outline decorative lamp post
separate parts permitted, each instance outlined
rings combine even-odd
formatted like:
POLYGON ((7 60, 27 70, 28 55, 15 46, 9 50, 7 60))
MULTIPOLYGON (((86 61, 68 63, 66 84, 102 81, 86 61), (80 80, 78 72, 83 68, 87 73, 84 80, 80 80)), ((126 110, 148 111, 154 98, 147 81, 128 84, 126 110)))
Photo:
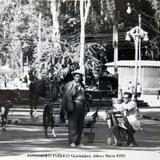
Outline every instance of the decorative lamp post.
MULTIPOLYGON (((139 41, 143 40, 144 41, 148 41, 148 33, 142 29, 140 25, 138 26, 137 26, 131 29, 130 31, 126 32, 126 40, 129 41, 132 39, 134 40, 135 52, 135 88, 134 97, 136 101, 137 99, 137 90, 138 74, 138 61, 139 45, 139 41)), ((141 17, 140 14, 139 17, 141 17)))
POLYGON ((118 68, 117 64, 118 60, 118 15, 117 6, 118 4, 116 0, 115 3, 115 7, 114 14, 114 18, 113 33, 113 41, 114 55, 114 74, 117 78, 118 74, 118 68))

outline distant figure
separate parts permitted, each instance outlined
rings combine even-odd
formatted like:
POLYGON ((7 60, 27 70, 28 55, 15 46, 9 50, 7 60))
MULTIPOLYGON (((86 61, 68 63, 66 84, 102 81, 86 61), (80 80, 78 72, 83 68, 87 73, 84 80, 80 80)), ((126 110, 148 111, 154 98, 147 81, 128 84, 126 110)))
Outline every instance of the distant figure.
POLYGON ((133 88, 134 88, 132 83, 133 82, 129 81, 128 88, 127 87, 127 92, 131 93, 132 95, 133 93, 133 88))
POLYGON ((26 75, 25 75, 24 79, 23 77, 24 83, 28 83, 28 79, 26 75))
POLYGON ((7 85, 7 78, 5 74, 1 75, 3 76, 4 82, 4 86, 6 89, 7 85))
POLYGON ((141 96, 142 88, 140 84, 141 83, 137 83, 137 97, 140 97, 141 96))
POLYGON ((123 98, 123 91, 121 87, 119 87, 119 91, 118 98, 122 100, 123 98))
POLYGON ((1 128, 2 132, 6 131, 6 127, 8 115, 9 110, 12 106, 12 104, 10 100, 9 100, 5 102, 0 101, 2 102, 0 104, 0 108, 1 122, 1 128))

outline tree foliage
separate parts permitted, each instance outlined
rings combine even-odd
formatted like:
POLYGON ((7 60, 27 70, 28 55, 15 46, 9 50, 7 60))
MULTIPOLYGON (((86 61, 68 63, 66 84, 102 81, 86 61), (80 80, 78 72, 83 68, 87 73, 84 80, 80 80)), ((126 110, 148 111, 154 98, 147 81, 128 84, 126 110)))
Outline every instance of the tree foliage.
MULTIPOLYGON (((67 72, 78 67, 80 48, 80 18, 79 1, 54 1, 59 2, 59 18, 58 16, 60 37, 59 46, 56 51, 53 38, 53 19, 51 9, 51 0, 0 0, 1 5, 0 10, 0 56, 1 60, 0 64, 3 65, 7 63, 12 68, 19 70, 20 67, 23 67, 24 63, 29 62, 30 67, 36 72, 40 71, 43 77, 48 76, 51 71, 53 76, 63 77, 67 72), (38 39, 39 15, 40 11, 42 15, 41 22, 41 55, 38 55, 38 39)), ((90 10, 86 24, 86 34, 89 35, 100 33, 111 33, 113 25, 117 20, 120 33, 128 30, 128 29, 137 25, 138 19, 137 13, 140 12, 142 15, 142 28, 149 32, 150 40, 148 47, 145 54, 152 53, 149 59, 159 59, 159 33, 157 21, 155 16, 157 12, 149 0, 131 1, 132 12, 129 16, 126 12, 128 0, 123 0, 123 4, 120 0, 115 1, 111 0, 91 0, 91 5, 90 10)), ((103 45, 99 42, 95 42, 93 38, 92 42, 86 42, 85 47, 86 63, 87 73, 91 72, 95 77, 103 63, 107 61, 104 55, 105 51, 103 45)))

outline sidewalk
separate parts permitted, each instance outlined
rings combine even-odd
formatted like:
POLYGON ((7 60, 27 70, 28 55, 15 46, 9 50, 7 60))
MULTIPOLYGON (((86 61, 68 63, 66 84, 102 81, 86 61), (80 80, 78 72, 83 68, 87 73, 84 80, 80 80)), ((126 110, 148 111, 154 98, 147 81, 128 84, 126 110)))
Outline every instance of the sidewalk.
MULTIPOLYGON (((0 132, 0 140, 2 145, 0 154, 7 155, 8 153, 12 154, 20 154, 30 152, 37 152, 41 153, 41 151, 54 151, 68 149, 70 150, 68 143, 68 128, 65 126, 61 126, 55 127, 55 131, 58 138, 53 138, 50 129, 48 130, 48 134, 50 138, 45 138, 43 129, 42 124, 42 113, 43 109, 39 109, 38 112, 39 118, 35 119, 31 119, 29 113, 29 108, 16 108, 16 111, 11 115, 12 123, 14 124, 7 125, 7 132, 0 132), (14 120, 18 120, 17 124, 16 126, 14 120)), ((84 132, 82 142, 85 146, 84 150, 91 151, 97 151, 120 150, 135 150, 139 151, 141 150, 150 151, 152 150, 158 152, 160 151, 160 129, 159 131, 160 123, 157 121, 153 121, 141 118, 141 116, 139 119, 142 125, 142 130, 135 134, 135 137, 139 146, 131 148, 129 147, 115 147, 117 146, 107 144, 108 137, 110 139, 110 134, 107 123, 99 117, 99 118, 94 127, 92 131, 93 135, 93 142, 90 141, 89 136, 91 132, 91 128, 84 128, 84 132)), ((156 113, 160 110, 148 109, 140 109, 142 114, 146 114, 150 113, 156 113)), ((80 150, 76 148, 76 150, 80 150)))
MULTIPOLYGON (((30 107, 27 105, 14 105, 14 107, 10 109, 10 111, 8 117, 9 123, 13 124, 30 125, 36 125, 41 126, 43 122, 43 113, 44 105, 41 105, 37 107, 38 109, 38 113, 37 111, 38 117, 38 118, 31 119, 30 114, 30 107)), ((140 101, 144 101, 144 104, 149 104, 149 107, 148 105, 140 107, 139 106, 140 117, 142 118, 149 119, 153 120, 160 121, 160 100, 156 98, 158 97, 155 95, 142 95, 140 99, 140 101)), ((60 124, 59 123, 59 104, 57 103, 54 110, 55 110, 56 115, 55 116, 56 125, 60 124)), ((98 101, 95 101, 93 107, 90 108, 90 115, 92 115, 96 110, 98 103, 98 101)), ((110 107, 102 107, 101 106, 100 111, 105 111, 110 107)), ((92 121, 92 116, 88 116, 90 117, 87 117, 87 121, 92 121)), ((106 105, 108 106, 108 104, 104 103, 100 104, 102 105, 106 105)), ((100 119, 97 120, 100 121, 100 119)))
POLYGON ((151 107, 153 108, 141 109, 140 108, 141 117, 147 119, 158 121, 160 121, 160 107, 153 107, 155 108, 151 107))
MULTIPOLYGON (((16 106, 16 107, 10 109, 10 111, 8 115, 8 122, 9 124, 24 125, 25 125, 42 126, 43 124, 43 108, 41 105, 37 110, 37 117, 35 118, 31 118, 30 114, 30 110, 29 107, 20 106, 16 106)), ((69 125, 67 123, 63 124, 61 124, 59 116, 59 112, 57 108, 55 110, 54 108, 55 118, 54 116, 55 120, 55 126, 63 125, 65 126, 69 125)), ((94 120, 93 119, 92 117, 91 117, 87 117, 85 122, 86 126, 91 123, 89 122, 94 120)), ((92 111, 93 114, 96 111, 92 111)))
MULTIPOLYGON (((49 130, 48 134, 50 138, 45 138, 43 128, 42 126, 12 125, 8 125, 7 128, 7 132, 0 132, 1 150, 0 155, 4 154, 4 156, 8 155, 8 153, 11 155, 26 153, 31 152, 29 153, 37 152, 41 153, 42 151, 46 152, 50 151, 52 152, 64 150, 71 150, 71 149, 68 144, 68 131, 67 127, 55 127, 55 131, 57 136, 56 138, 53 138, 51 134, 51 130, 49 130)), ((134 150, 141 151, 139 150, 154 151, 159 152, 160 150, 160 139, 159 134, 160 136, 160 132, 159 128, 160 126, 159 122, 157 122, 153 123, 148 120, 141 120, 142 126, 143 126, 143 130, 142 130, 135 134, 135 135, 138 145, 139 146, 131 148, 129 147, 119 147, 112 145, 107 144, 107 140, 110 135, 107 124, 105 122, 101 123, 99 122, 95 124, 93 129, 94 137, 93 142, 89 142, 86 136, 86 133, 90 134, 90 128, 84 128, 84 134, 82 139, 82 143, 86 146, 85 147, 81 149, 77 148, 74 150, 79 151, 85 150, 89 152, 94 151, 92 152, 98 151, 119 150, 134 150)))
MULTIPOLYGON (((10 109, 10 111, 8 115, 8 123, 12 124, 23 125, 29 125, 38 126, 42 126, 43 122, 43 109, 44 108, 40 107, 37 112, 38 118, 31 118, 30 114, 30 110, 29 107, 25 106, 21 107, 22 106, 17 106, 14 108, 10 109)), ((160 107, 147 107, 145 108, 140 108, 139 111, 139 117, 146 119, 154 120, 156 121, 160 121, 160 107)), ((84 124, 88 124, 93 120, 92 116, 96 109, 97 108, 92 108, 88 114, 87 113, 86 119, 86 123, 84 124)), ((104 121, 103 117, 105 117, 105 111, 104 109, 99 111, 100 112, 102 116, 101 115, 98 119, 97 117, 97 121, 101 122, 104 121)), ((55 117, 55 126, 59 126, 60 122, 59 118, 59 114, 56 114, 55 117)))

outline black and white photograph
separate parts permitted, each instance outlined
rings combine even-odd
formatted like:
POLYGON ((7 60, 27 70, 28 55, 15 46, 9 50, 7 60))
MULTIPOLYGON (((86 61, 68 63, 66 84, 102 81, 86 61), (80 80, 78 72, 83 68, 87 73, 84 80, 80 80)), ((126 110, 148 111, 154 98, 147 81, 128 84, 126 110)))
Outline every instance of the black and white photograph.
POLYGON ((10 159, 27 160, 33 159, 60 160, 87 160, 143 160, 160 160, 160 0, 0 0, 0 126, 0 160, 10 159))

